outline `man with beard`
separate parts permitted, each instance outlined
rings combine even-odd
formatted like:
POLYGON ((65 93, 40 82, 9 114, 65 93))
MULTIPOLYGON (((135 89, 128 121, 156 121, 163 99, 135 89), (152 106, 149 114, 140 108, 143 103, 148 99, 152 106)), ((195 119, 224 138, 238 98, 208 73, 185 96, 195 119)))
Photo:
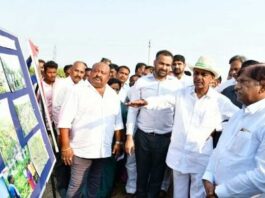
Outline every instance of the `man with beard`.
POLYGON ((211 156, 207 167, 203 177, 205 190, 207 194, 207 198, 224 197, 263 197, 265 196, 253 196, 265 192, 265 187, 264 183, 265 179, 265 157, 264 153, 265 149, 265 70, 265 64, 258 64, 240 68, 237 76, 235 88, 237 99, 243 104, 243 108, 239 111, 230 119, 225 128, 217 146, 211 156))
POLYGON ((184 87, 192 85, 192 77, 185 74, 186 63, 185 62, 185 57, 182 55, 175 55, 173 58, 172 69, 173 75, 182 82, 184 87))
POLYGON ((193 68, 193 78, 194 86, 185 87, 185 88, 178 91, 173 95, 167 95, 156 97, 145 98, 137 101, 133 101, 128 104, 137 107, 147 105, 146 110, 160 110, 171 107, 175 107, 174 124, 170 145, 168 151, 166 162, 169 167, 173 169, 174 191, 174 198, 186 198, 190 197, 195 198, 200 198, 205 196, 202 180, 202 176, 207 165, 209 157, 213 149, 213 143, 211 137, 212 132, 222 121, 231 117, 238 109, 237 107, 232 104, 230 100, 210 87, 211 81, 219 77, 219 75, 215 67, 214 63, 210 58, 201 56, 193 68))
MULTIPOLYGON (((135 146, 135 150, 137 174, 137 179, 136 196, 139 198, 154 198, 159 196, 160 188, 163 178, 166 165, 165 160, 169 144, 173 124, 174 108, 170 107, 162 110, 148 110, 144 108, 138 109, 132 108, 130 107, 128 111, 127 122, 127 138, 125 147, 127 154, 131 155, 134 150, 134 144, 135 146), (133 138, 135 128, 137 128, 134 139, 133 138)), ((140 78, 135 84, 133 90, 132 88, 131 100, 142 99, 152 96, 158 96, 172 93, 181 87, 180 82, 175 78, 171 76, 167 76, 169 70, 172 64, 173 58, 172 53, 166 50, 162 50, 157 53, 154 62, 154 73, 140 78)))
POLYGON ((121 133, 120 131, 123 127, 119 98, 115 91, 107 85, 110 74, 110 67, 105 63, 101 62, 93 65, 89 79, 90 83, 86 83, 82 86, 75 86, 69 96, 65 101, 60 112, 59 125, 61 140, 61 147, 62 159, 66 165, 71 165, 71 174, 70 183, 67 192, 67 197, 96 197, 100 182, 100 178, 104 161, 104 159, 110 157, 112 154, 119 155, 121 147, 121 133), (112 153, 111 151, 114 132, 115 134, 115 141, 112 153), (87 192, 82 193, 83 189, 87 192))

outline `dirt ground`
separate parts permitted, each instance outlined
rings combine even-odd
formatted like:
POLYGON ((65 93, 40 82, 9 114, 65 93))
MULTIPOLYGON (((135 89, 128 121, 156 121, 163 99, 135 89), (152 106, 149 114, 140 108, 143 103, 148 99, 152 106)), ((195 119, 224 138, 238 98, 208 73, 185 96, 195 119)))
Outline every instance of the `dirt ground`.
MULTIPOLYGON (((115 188, 111 197, 112 198, 125 198, 126 196, 125 192, 125 188, 124 185, 119 183, 120 184, 117 184, 115 188)), ((43 194, 42 198, 51 198, 55 198, 55 197, 53 197, 53 192, 52 190, 51 177, 47 184, 45 191, 43 194)), ((165 196, 160 198, 170 198, 174 197, 172 195, 172 189, 170 189, 168 194, 165 196)), ((61 198, 57 191, 56 190, 56 198, 60 198, 61 198)))

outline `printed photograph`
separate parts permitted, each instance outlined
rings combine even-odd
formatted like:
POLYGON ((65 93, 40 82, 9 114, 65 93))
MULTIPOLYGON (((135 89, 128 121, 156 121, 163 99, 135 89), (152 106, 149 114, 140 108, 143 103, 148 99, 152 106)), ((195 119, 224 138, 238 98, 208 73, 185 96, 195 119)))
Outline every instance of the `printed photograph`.
POLYGON ((26 146, 22 149, 21 149, 17 152, 15 157, 13 161, 7 164, 4 170, 2 170, 1 174, 4 179, 4 181, 7 186, 8 191, 11 197, 29 197, 34 190, 38 181, 39 177, 35 168, 30 158, 28 146, 26 146))
POLYGON ((8 101, 7 99, 2 99, 4 100, 0 100, 0 148, 0 152, 5 165, 12 163, 16 155, 16 154, 21 148, 16 131, 12 119, 9 108, 8 101))
POLYGON ((39 176, 41 176, 41 174, 49 158, 49 156, 44 143, 40 130, 39 130, 29 139, 28 144, 30 155, 31 160, 39 176))
POLYGON ((9 87, 12 92, 14 92, 23 88, 25 88, 25 83, 24 78, 20 64, 17 56, 13 55, 4 54, 0 53, 0 61, 4 71, 9 87))
POLYGON ((21 97, 16 99, 13 101, 15 108, 17 114, 23 131, 24 136, 27 136, 38 123, 38 121, 35 115, 30 99, 29 95, 25 95, 21 97))
POLYGON ((6 77, 4 71, 2 62, 0 59, 0 94, 3 93, 10 92, 10 91, 6 77))

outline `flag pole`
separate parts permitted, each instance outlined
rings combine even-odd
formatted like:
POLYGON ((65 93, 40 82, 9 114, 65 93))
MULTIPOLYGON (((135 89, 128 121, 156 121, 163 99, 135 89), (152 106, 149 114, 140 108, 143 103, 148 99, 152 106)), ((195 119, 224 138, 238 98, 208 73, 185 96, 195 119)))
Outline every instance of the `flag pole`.
POLYGON ((149 40, 148 45, 148 65, 150 65, 150 59, 151 45, 151 40, 149 40))

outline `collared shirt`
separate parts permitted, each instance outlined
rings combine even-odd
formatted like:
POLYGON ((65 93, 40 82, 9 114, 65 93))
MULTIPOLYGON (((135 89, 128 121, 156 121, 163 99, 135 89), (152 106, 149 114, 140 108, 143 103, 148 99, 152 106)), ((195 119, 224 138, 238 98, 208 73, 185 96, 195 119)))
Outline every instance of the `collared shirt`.
POLYGON ((179 78, 179 80, 182 84, 183 87, 192 86, 193 84, 193 78, 194 77, 183 74, 180 80, 179 78))
POLYGON ((265 99, 263 99, 242 109, 233 116, 229 121, 222 135, 216 148, 211 156, 210 160, 203 178, 216 184, 216 194, 220 197, 250 197, 253 195, 263 193, 265 192, 265 99))
MULTIPOLYGON (((164 134, 172 131, 174 112, 174 108, 170 107, 160 110, 151 110, 144 108, 133 108, 129 107, 127 119, 127 134, 132 135, 136 126, 145 132, 153 132, 159 134, 164 134)), ((156 96, 168 94, 173 93, 177 90, 181 88, 181 84, 176 78, 171 76, 167 76, 165 80, 160 81, 155 78, 153 74, 149 74, 149 75, 141 77, 135 84, 131 90, 131 101, 138 99, 144 99, 151 96, 156 96)))
POLYGON ((54 83, 52 92, 52 115, 53 121, 56 127, 58 126, 60 110, 64 101, 68 96, 67 96, 69 93, 73 88, 73 86, 78 85, 85 83, 83 80, 76 84, 74 83, 70 76, 67 76, 69 77, 63 79, 59 79, 54 83))
POLYGON ((209 157, 213 149, 212 142, 210 135, 216 127, 224 120, 232 116, 238 109, 237 107, 233 105, 229 99, 215 91, 215 90, 209 87, 207 94, 200 98, 197 97, 194 86, 190 86, 178 91, 175 95, 168 95, 155 98, 155 97, 147 99, 148 104, 146 108, 155 109, 164 108, 168 106, 174 106, 175 110, 174 125, 166 161, 168 166, 175 170, 184 173, 202 173, 207 165, 209 157))
POLYGON ((126 82, 121 88, 118 94, 120 99, 120 101, 124 103, 125 102, 128 95, 128 92, 130 88, 128 84, 126 82))
POLYGON ((59 128, 71 128, 70 137, 70 145, 73 150, 75 155, 82 158, 103 158, 111 156, 111 146, 115 129, 119 130, 123 128, 120 105, 120 101, 118 95, 107 84, 103 95, 102 97, 91 84, 88 83, 81 86, 74 86, 73 90, 65 101, 61 109, 59 119, 59 128))

